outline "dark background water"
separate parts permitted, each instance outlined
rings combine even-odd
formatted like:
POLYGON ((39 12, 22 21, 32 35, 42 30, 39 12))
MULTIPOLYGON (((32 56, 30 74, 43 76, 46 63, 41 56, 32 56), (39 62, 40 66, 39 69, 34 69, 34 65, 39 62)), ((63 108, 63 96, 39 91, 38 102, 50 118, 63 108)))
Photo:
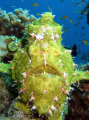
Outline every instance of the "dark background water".
POLYGON ((64 0, 64 3, 63 0, 0 0, 0 7, 2 10, 6 10, 8 12, 14 12, 14 9, 19 8, 30 10, 29 11, 30 16, 32 14, 39 18, 41 16, 37 16, 37 13, 41 14, 45 12, 51 12, 55 15, 56 15, 54 19, 55 21, 56 22, 63 26, 64 33, 62 35, 62 45, 71 48, 75 43, 77 47, 77 55, 74 59, 75 63, 82 64, 80 63, 85 63, 89 62, 89 25, 87 23, 87 19, 86 15, 81 16, 81 11, 86 5, 88 1, 89 0, 84 0, 86 1, 82 2, 82 0, 64 0), (73 6, 73 3, 80 3, 84 3, 84 5, 80 5, 80 6, 77 5, 73 6), (69 17, 66 19, 61 19, 62 16, 64 16, 66 15, 69 17), (38 6, 36 7, 32 5, 34 3, 38 3, 38 6), (88 45, 87 45, 82 41, 85 40, 88 42, 88 45), (73 22, 72 24, 69 20, 70 18, 73 22), (80 20, 77 18, 80 18, 82 17, 84 18, 80 20), (80 21, 80 24, 79 25, 75 23, 79 23, 80 21), (84 58, 81 56, 85 55, 85 57, 84 58))

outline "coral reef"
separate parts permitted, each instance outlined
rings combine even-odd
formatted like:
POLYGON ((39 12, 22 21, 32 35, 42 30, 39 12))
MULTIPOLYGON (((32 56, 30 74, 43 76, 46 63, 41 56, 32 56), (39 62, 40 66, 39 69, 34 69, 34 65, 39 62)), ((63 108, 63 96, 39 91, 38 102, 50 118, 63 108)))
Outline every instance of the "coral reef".
POLYGON ((0 9, 0 35, 7 35, 11 36, 14 35, 16 37, 21 38, 25 32, 25 29, 29 23, 37 19, 32 15, 29 16, 28 10, 22 10, 22 8, 18 8, 20 9, 16 9, 14 10, 15 14, 11 13, 13 12, 8 12, 8 13, 5 11, 0 9))
MULTIPOLYGON (((13 53, 13 49, 11 48, 10 47, 10 41, 11 43, 12 45, 14 41, 16 45, 16 41, 20 41, 19 40, 17 37, 13 36, 9 36, 5 35, 4 37, 4 35, 0 35, 0 62, 8 63, 11 59, 12 60, 15 52, 15 48, 13 53), (9 48, 8 46, 9 44, 9 48)), ((15 46, 14 44, 13 46, 15 46)), ((17 49, 16 48, 16 50, 17 50, 17 49)))
POLYGON ((8 117, 0 116, 0 120, 43 120, 41 119, 31 118, 23 117, 25 118, 15 117, 8 117))
POLYGON ((85 71, 89 71, 89 62, 86 64, 76 65, 75 68, 75 70, 80 70, 85 71))
POLYGON ((8 45, 8 49, 13 48, 13 51, 16 51, 10 65, 12 67, 7 67, 7 65, 4 65, 4 69, 3 68, 2 64, 0 64, 1 69, 0 70, 2 72, 6 72, 6 73, 11 75, 14 80, 14 84, 16 85, 19 92, 19 96, 17 97, 15 102, 14 104, 14 108, 19 109, 23 111, 27 114, 39 114, 39 117, 42 116, 46 119, 53 120, 62 120, 63 110, 64 110, 67 103, 69 93, 71 90, 71 85, 74 85, 75 82, 79 82, 81 80, 89 80, 89 71, 74 71, 75 64, 73 63, 71 55, 71 51, 66 49, 61 45, 61 41, 62 27, 57 23, 53 21, 54 16, 49 12, 42 14, 42 17, 31 23, 29 25, 27 28, 27 38, 26 42, 22 42, 25 40, 23 38, 17 41, 13 42, 8 45), (5 67, 7 71, 4 71, 5 67), (25 43, 24 45, 22 44, 25 43))
POLYGON ((0 62, 7 54, 7 49, 5 41, 5 37, 1 35, 0 36, 0 62))
POLYGON ((68 103, 68 113, 65 117, 65 120, 86 120, 84 119, 89 120, 89 81, 81 81, 83 82, 78 82, 80 83, 73 85, 75 86, 72 86, 74 89, 71 93, 70 99, 68 103))
MULTIPOLYGON (((7 77, 1 73, 0 73, 0 114, 6 114, 9 108, 9 106, 11 104, 12 101, 15 98, 15 95, 11 94, 12 91, 13 91, 14 89, 13 90, 10 90, 12 84, 12 81, 10 77, 7 77), (9 88, 9 90, 7 88, 9 88), (9 90, 11 91, 9 92, 9 90), (10 87, 10 88, 9 88, 10 87)), ((1 119, 0 120, 1 120, 1 119)))
MULTIPOLYGON (((6 11, 0 9, 0 60, 1 62, 5 62, 5 63, 14 58, 13 57, 13 56, 15 52, 13 52, 13 50, 8 48, 8 44, 13 41, 15 41, 15 43, 16 45, 16 40, 17 42, 18 38, 20 38, 26 33, 26 29, 25 29, 28 25, 30 23, 35 20, 36 20, 35 16, 31 15, 29 16, 28 10, 22 10, 22 8, 18 8, 20 9, 16 9, 14 10, 15 14, 14 14, 11 12, 7 13, 6 11)), ((12 42, 11 44, 13 44, 12 42)))
MULTIPOLYGON (((86 120, 84 119, 88 120, 89 118, 89 81, 84 80, 86 81, 81 81, 73 85, 72 84, 73 91, 71 92, 70 99, 68 103, 68 113, 65 117, 65 120, 86 120)), ((89 63, 86 64, 81 65, 77 65, 75 68, 75 70, 89 71, 89 63)))

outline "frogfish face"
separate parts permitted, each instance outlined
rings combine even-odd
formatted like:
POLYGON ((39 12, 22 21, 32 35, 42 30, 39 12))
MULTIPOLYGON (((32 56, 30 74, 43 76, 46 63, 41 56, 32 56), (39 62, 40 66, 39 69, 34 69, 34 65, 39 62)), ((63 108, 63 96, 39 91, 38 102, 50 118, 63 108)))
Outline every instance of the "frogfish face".
MULTIPOLYGON (((34 112, 35 109, 39 114, 39 115, 43 115, 43 114, 47 116, 49 120, 61 120, 62 118, 62 112, 64 108, 64 104, 68 93, 70 88, 70 83, 74 69, 72 59, 70 52, 71 51, 66 50, 61 44, 61 42, 62 26, 61 26, 53 21, 53 17, 51 13, 46 13, 42 15, 42 18, 38 19, 38 20, 31 23, 27 29, 28 39, 28 45, 27 45, 29 49, 28 51, 28 55, 27 53, 22 54, 21 52, 18 52, 21 60, 19 63, 18 57, 17 55, 16 58, 13 58, 17 60, 16 66, 14 67, 15 69, 22 63, 24 64, 23 68, 19 67, 16 71, 15 75, 13 75, 13 77, 17 74, 18 76, 15 76, 19 79, 21 79, 18 74, 18 73, 21 74, 21 70, 23 73, 25 70, 25 75, 22 81, 24 81, 23 82, 19 88, 20 88, 20 94, 22 102, 23 103, 27 103, 27 101, 30 105, 28 107, 28 111, 34 112), (22 55, 24 60, 21 59, 21 57, 22 55), (30 61, 30 65, 29 63, 28 61, 30 61)), ((20 82, 21 83, 22 82, 18 80, 18 86, 20 82)), ((18 106, 20 105, 16 103, 15 105, 18 106)), ((26 111, 25 108, 22 110, 26 111)), ((22 50, 26 51, 25 49, 22 50)))

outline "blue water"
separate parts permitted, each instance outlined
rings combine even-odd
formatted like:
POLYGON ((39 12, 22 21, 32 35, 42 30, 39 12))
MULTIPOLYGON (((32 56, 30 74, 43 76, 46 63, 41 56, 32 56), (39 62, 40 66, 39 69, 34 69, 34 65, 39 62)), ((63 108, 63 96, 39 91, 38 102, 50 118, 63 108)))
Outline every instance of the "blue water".
POLYGON ((84 39, 89 43, 89 25, 87 23, 87 19, 86 15, 83 15, 83 19, 79 20, 77 18, 82 16, 80 12, 86 5, 89 0, 84 0, 86 1, 82 2, 82 0, 64 0, 64 2, 60 2, 63 0, 0 0, 0 8, 1 6, 2 10, 6 10, 8 12, 14 12, 14 9, 19 8, 30 10, 29 11, 30 16, 32 14, 39 18, 41 16, 37 16, 37 13, 43 14, 41 13, 47 12, 52 10, 52 12, 55 16, 56 15, 54 19, 56 22, 63 26, 63 31, 67 26, 68 28, 68 30, 64 33, 62 35, 62 45, 65 46, 69 47, 69 48, 75 44, 77 45, 77 50, 78 54, 77 55, 74 59, 74 62, 80 64, 89 62, 89 45, 87 45, 83 42, 81 41, 84 39), (73 7, 73 3, 80 3, 84 3, 84 5, 76 6, 78 5, 74 6, 73 7), (86 58, 85 60, 81 59, 81 58, 84 53, 86 54, 86 58), (66 15, 69 17, 66 19, 61 19, 62 16, 64 16, 66 15), (38 3, 38 6, 36 7, 31 5, 34 3, 38 3), (69 20, 69 18, 72 19, 73 23, 72 24, 69 20), (74 25, 79 22, 80 20, 80 24, 78 25, 74 25), (81 28, 84 27, 84 29, 81 28), (83 35, 84 33, 84 37, 83 35))

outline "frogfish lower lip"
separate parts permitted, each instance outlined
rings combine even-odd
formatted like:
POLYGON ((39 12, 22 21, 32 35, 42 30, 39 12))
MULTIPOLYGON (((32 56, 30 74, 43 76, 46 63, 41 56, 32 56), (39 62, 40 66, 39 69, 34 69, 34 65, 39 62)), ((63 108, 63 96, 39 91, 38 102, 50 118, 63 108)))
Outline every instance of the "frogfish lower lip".
POLYGON ((32 68, 30 74, 46 74, 44 73, 56 75, 60 76, 61 73, 55 68, 57 67, 54 67, 48 64, 46 66, 43 64, 44 65, 40 65, 32 68))

